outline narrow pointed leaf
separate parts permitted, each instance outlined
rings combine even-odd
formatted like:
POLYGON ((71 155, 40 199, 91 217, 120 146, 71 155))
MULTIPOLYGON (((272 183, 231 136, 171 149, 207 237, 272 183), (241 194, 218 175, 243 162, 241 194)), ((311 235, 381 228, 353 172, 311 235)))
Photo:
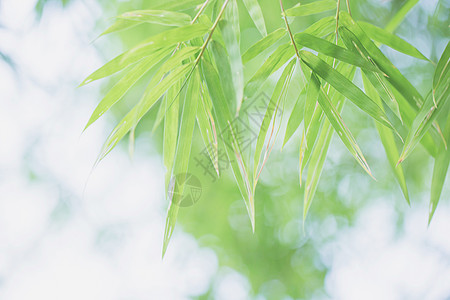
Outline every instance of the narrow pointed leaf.
POLYGON ((244 53, 242 57, 242 61, 244 64, 256 57, 265 50, 273 45, 286 35, 286 30, 282 28, 280 28, 275 31, 264 37, 252 46, 244 53))
POLYGON ((278 109, 280 103, 285 96, 291 80, 296 61, 292 60, 284 70, 277 83, 275 89, 269 102, 261 125, 257 140, 256 145, 254 156, 254 173, 257 177, 257 170, 261 159, 261 155, 272 118, 273 118, 274 114, 278 109))
POLYGON ((295 53, 293 51, 291 45, 287 44, 283 44, 276 49, 269 57, 253 76, 246 85, 244 91, 246 96, 250 97, 257 91, 270 75, 284 65, 289 59, 293 57, 295 53))
POLYGON ((445 139, 446 137, 447 149, 444 143, 441 143, 434 165, 433 172, 431 187, 431 192, 429 210, 429 219, 428 223, 430 224, 438 204, 441 197, 442 191, 447 175, 449 167, 450 161, 450 147, 447 145, 450 145, 450 117, 447 117, 446 127, 444 131, 445 139))
POLYGON ((355 85, 344 76, 319 58, 311 53, 306 51, 301 51, 302 60, 316 73, 361 109, 373 118, 382 124, 390 128, 393 128, 386 115, 382 109, 371 99, 355 85))
MULTIPOLYGON (((390 165, 395 176, 400 186, 404 196, 408 204, 410 203, 409 195, 403 170, 402 166, 397 164, 399 157, 399 152, 396 144, 394 135, 391 130, 390 130, 376 122, 375 123, 376 127, 385 151, 387 157, 390 165)), ((381 104, 381 100, 377 93, 377 91, 373 85, 366 76, 363 75, 364 88, 367 94, 379 104, 381 104)))
POLYGON ((262 10, 257 0, 243 0, 245 6, 254 23, 261 34, 263 36, 267 36, 267 32, 263 15, 262 10))
POLYGON ((320 0, 322 1, 317 1, 307 4, 301 5, 303 4, 299 4, 285 11, 287 17, 288 16, 306 16, 320 13, 325 12, 331 10, 335 10, 337 6, 336 1, 332 0, 320 0))
POLYGON ((143 23, 144 22, 140 22, 131 20, 121 19, 117 19, 114 23, 99 35, 98 38, 104 35, 112 33, 121 31, 132 28, 143 23))
POLYGON ((443 84, 445 84, 445 78, 449 78, 448 74, 450 67, 449 65, 450 61, 450 42, 448 42, 446 47, 441 57, 438 62, 433 78, 433 90, 436 90, 437 86, 442 83, 443 84))
POLYGON ((400 9, 389 22, 386 26, 386 31, 393 33, 395 30, 405 18, 407 13, 420 1, 418 0, 407 0, 401 7, 400 9))
POLYGON ((151 23, 163 25, 168 26, 183 26, 187 25, 191 22, 191 18, 189 15, 182 13, 169 11, 159 10, 138 10, 134 11, 127 12, 117 17, 117 18, 125 20, 130 20, 134 21, 151 23))
POLYGON ((193 76, 191 76, 183 106, 180 126, 179 127, 179 135, 174 163, 173 172, 174 176, 171 185, 169 193, 169 198, 170 202, 167 215, 166 222, 163 245, 163 257, 164 255, 175 227, 177 217, 179 209, 185 190, 185 182, 188 180, 187 175, 190 154, 192 146, 193 135, 198 104, 198 97, 200 86, 198 72, 194 72, 193 76))
POLYGON ((156 53, 159 55, 153 55, 144 59, 140 62, 123 77, 116 83, 100 102, 92 114, 84 130, 85 130, 94 122, 107 111, 124 96, 127 91, 144 75, 154 66, 168 54, 168 51, 161 51, 156 53))
POLYGON ((295 132, 296 132, 302 121, 304 116, 304 110, 306 98, 306 90, 307 92, 306 86, 301 92, 293 108, 290 116, 287 123, 286 128, 285 135, 283 143, 283 146, 287 143, 295 132))
POLYGON ((310 84, 314 84, 319 91, 318 101, 326 116, 328 120, 334 129, 337 133, 339 137, 344 144, 357 161, 370 176, 372 176, 369 165, 367 163, 365 158, 356 141, 350 131, 344 123, 339 111, 332 103, 328 96, 324 92, 321 88, 320 82, 316 75, 312 72, 311 80, 310 84))
POLYGON ((391 33, 386 30, 366 22, 358 22, 358 23, 367 35, 372 39, 378 42, 396 50, 407 55, 421 59, 430 61, 429 59, 422 54, 422 53, 409 43, 397 36, 391 33))
POLYGON ((373 72, 377 72, 382 73, 378 68, 369 62, 359 55, 358 55, 353 52, 322 39, 306 33, 300 33, 295 35, 295 41, 299 48, 306 47, 331 57, 335 58, 339 60, 356 66, 373 72))
POLYGON ((171 72, 154 87, 147 89, 139 103, 125 116, 113 130, 106 141, 97 160, 97 163, 104 158, 130 130, 150 109, 171 86, 186 75, 193 68, 193 62, 179 67, 171 72))

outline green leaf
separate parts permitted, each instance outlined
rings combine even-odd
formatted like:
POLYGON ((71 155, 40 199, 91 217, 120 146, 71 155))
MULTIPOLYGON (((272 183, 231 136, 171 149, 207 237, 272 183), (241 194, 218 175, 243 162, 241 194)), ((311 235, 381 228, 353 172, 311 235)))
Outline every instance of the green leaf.
POLYGON ((450 107, 450 86, 447 85, 442 87, 437 91, 435 99, 431 96, 431 92, 422 107, 418 113, 413 123, 410 131, 407 137, 400 157, 398 163, 400 163, 408 156, 423 137, 427 131, 431 128, 434 121, 439 115, 443 112, 448 114, 450 107), (436 101, 434 105, 434 100, 436 101))
POLYGON ((380 43, 390 47, 400 52, 410 56, 429 61, 430 60, 426 57, 418 50, 413 46, 401 38, 391 33, 386 30, 373 25, 369 23, 359 21, 358 23, 367 35, 372 39, 380 43))
POLYGON ((144 59, 140 62, 123 77, 116 83, 100 102, 92 114, 84 129, 85 130, 101 116, 106 112, 125 95, 126 92, 143 76, 154 66, 166 56, 170 52, 166 50, 155 53, 158 55, 153 55, 144 59))
MULTIPOLYGON (((293 73, 296 61, 297 60, 292 60, 285 68, 277 83, 274 91, 267 106, 266 110, 260 129, 257 140, 256 145, 254 156, 254 164, 255 184, 257 180, 261 171, 257 171, 261 160, 261 156, 262 152, 270 125, 272 119, 274 119, 272 127, 272 131, 274 130, 276 114, 281 102, 285 99, 286 95, 293 73)), ((273 131, 268 141, 269 145, 273 136, 273 131)), ((262 170, 264 163, 266 159, 264 157, 261 169, 262 170)), ((267 156, 269 151, 266 150, 265 157, 267 156)))
POLYGON ((447 145, 450 145, 450 117, 447 117, 446 127, 444 131, 444 135, 446 135, 446 142, 447 146, 443 143, 441 143, 434 165, 433 172, 431 187, 431 192, 429 210, 429 219, 428 224, 430 224, 440 199, 442 191, 446 178, 449 167, 450 161, 450 147, 447 145))
POLYGON ((243 54, 242 58, 242 62, 245 64, 273 45, 286 35, 286 30, 282 28, 280 28, 275 31, 264 37, 252 46, 243 54))
POLYGON ((203 77, 206 82, 207 87, 212 100, 214 112, 216 117, 219 132, 221 132, 221 138, 223 142, 225 151, 230 162, 235 179, 248 211, 253 230, 255 229, 255 220, 254 199, 252 191, 252 186, 249 180, 248 174, 248 168, 243 160, 243 156, 238 143, 235 138, 234 129, 232 125, 233 118, 224 95, 217 72, 211 64, 207 60, 202 60, 201 63, 203 77), (227 132, 232 134, 226 134, 227 132))
POLYGON ((166 168, 165 189, 167 193, 170 179, 172 175, 173 164, 174 162, 176 151, 178 132, 180 95, 179 93, 182 83, 183 82, 179 81, 170 87, 161 105, 162 109, 165 113, 164 124, 163 153, 163 157, 164 165, 166 168), (173 103, 169 109, 169 104, 173 103))
POLYGON ((178 43, 189 40, 203 35, 210 29, 206 25, 200 24, 194 24, 165 31, 150 38, 144 42, 125 52, 110 61, 86 78, 80 85, 81 86, 111 75, 133 64, 150 55, 154 55, 154 52, 161 51, 166 51, 167 49, 160 50, 160 49, 175 45, 178 43))
POLYGON ((220 175, 220 172, 218 162, 218 145, 216 128, 214 120, 211 112, 212 106, 211 99, 210 99, 205 87, 202 87, 201 100, 203 101, 200 101, 197 113, 197 123, 207 152, 211 160, 213 166, 218 176, 220 175))
POLYGON ((172 180, 171 189, 168 194, 170 202, 167 215, 166 222, 163 245, 163 249, 162 256, 164 256, 175 226, 179 208, 181 202, 184 194, 184 189, 187 178, 187 174, 190 155, 191 150, 198 103, 198 97, 200 86, 198 72, 194 72, 193 76, 191 76, 183 106, 180 126, 179 127, 179 137, 176 150, 176 154, 174 162, 173 172, 174 176, 172 180))
POLYGON ((337 108, 333 105, 331 101, 322 88, 319 80, 316 75, 312 72, 311 79, 311 83, 309 84, 314 84, 319 93, 318 101, 328 120, 333 127, 344 144, 357 161, 369 175, 373 177, 370 168, 365 159, 356 141, 350 131, 345 124, 337 108))
POLYGON ((404 19, 406 15, 419 1, 420 0, 408 0, 407 2, 402 5, 400 9, 389 22, 385 27, 386 31, 390 32, 391 33, 395 31, 395 30, 400 24, 404 19))
POLYGON ((433 94, 440 83, 445 84, 446 82, 445 78, 449 79, 448 78, 448 74, 450 67, 449 68, 450 56, 450 42, 448 42, 446 47, 441 57, 438 62, 433 78, 433 94))
POLYGON ((286 15, 287 16, 306 16, 320 13, 331 10, 335 10, 337 6, 336 1, 332 0, 320 0, 322 1, 317 1, 307 4, 303 5, 299 4, 285 11, 286 15))
POLYGON ((130 11, 118 16, 117 18, 125 20, 130 20, 140 22, 144 22, 158 24, 168 26, 183 26, 188 25, 191 21, 191 17, 188 15, 183 13, 161 10, 136 10, 134 11, 130 11))
POLYGON ((98 38, 104 35, 112 33, 121 31, 132 28, 143 23, 144 22, 139 22, 131 20, 121 19, 117 19, 114 23, 103 32, 96 38, 98 38))
POLYGON ((415 88, 385 56, 381 51, 370 39, 357 23, 351 18, 349 14, 345 12, 340 12, 340 21, 355 37, 354 42, 363 46, 367 51, 370 57, 383 72, 388 76, 387 79, 404 97, 413 108, 417 109, 423 103, 423 99, 420 93, 415 88))
POLYGON ((285 137, 283 142, 283 146, 287 143, 292 136, 297 130, 301 123, 304 117, 304 111, 306 98, 306 94, 307 88, 305 87, 301 91, 297 100, 293 108, 289 118, 286 126, 285 137))
MULTIPOLYGON (((221 23, 221 30, 224 41, 227 51, 230 64, 231 74, 231 78, 233 85, 236 107, 237 113, 240 109, 243 98, 244 86, 244 74, 240 50, 239 42, 236 37, 236 32, 233 31, 234 28, 233 25, 224 20, 221 23)), ((237 29, 239 33, 239 28, 237 28, 237 29)))
POLYGON ((306 33, 300 33, 295 35, 295 43, 300 47, 306 47, 328 56, 333 57, 344 62, 354 65, 361 68, 369 70, 373 72, 381 72, 379 69, 359 55, 342 47, 336 45, 325 40, 306 33))
POLYGON ((267 32, 266 28, 263 14, 260 6, 257 0, 243 0, 245 6, 248 12, 256 26, 262 36, 267 36, 267 32))
MULTIPOLYGON (((375 122, 376 127, 382 143, 384 147, 389 163, 400 186, 404 196, 408 204, 410 205, 410 201, 407 187, 402 166, 400 165, 397 166, 397 162, 399 158, 399 154, 394 135, 392 131, 381 125, 375 122)), ((373 84, 369 81, 367 77, 362 75, 363 80, 364 88, 366 92, 372 99, 379 104, 381 104, 380 98, 373 84)))
POLYGON ((393 128, 386 115, 382 109, 371 99, 347 78, 316 56, 309 52, 305 51, 301 51, 301 59, 316 73, 361 109, 373 118, 382 124, 390 128, 393 128))
POLYGON ((193 62, 188 64, 184 65, 177 68, 171 72, 155 86, 150 84, 139 103, 125 116, 113 130, 105 142, 97 160, 97 163, 105 157, 130 130, 150 109, 173 84, 185 76, 188 72, 192 70, 193 62))
MULTIPOLYGON (((304 196, 303 219, 303 223, 305 222, 308 212, 314 197, 323 168, 324 164, 327 154, 330 143, 334 132, 330 123, 328 120, 325 120, 319 137, 312 153, 307 173, 307 175, 304 196)), ((339 113, 341 112, 344 105, 344 99, 341 98, 338 102, 336 108, 339 113)))
POLYGON ((307 33, 318 37, 322 37, 330 35, 330 34, 335 32, 336 22, 336 20, 334 16, 331 16, 323 18, 309 26, 308 28, 304 30, 304 33, 307 33))
POLYGON ((276 49, 269 57, 253 76, 246 85, 244 91, 245 95, 250 98, 262 85, 265 81, 270 75, 281 67, 295 54, 293 50, 291 45, 287 44, 283 44, 276 49))

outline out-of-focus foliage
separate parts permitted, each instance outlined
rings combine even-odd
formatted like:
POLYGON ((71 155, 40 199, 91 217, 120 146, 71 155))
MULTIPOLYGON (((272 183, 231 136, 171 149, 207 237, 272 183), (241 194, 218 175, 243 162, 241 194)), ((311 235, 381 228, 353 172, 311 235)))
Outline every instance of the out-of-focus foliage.
POLYGON ((383 4, 367 1, 350 1, 351 16, 344 1, 309 1, 298 5, 296 1, 284 1, 285 14, 277 1, 187 1, 146 1, 136 8, 131 1, 117 4, 118 18, 104 33, 115 33, 131 48, 88 77, 83 84, 120 72, 122 76, 101 101, 86 127, 111 108, 119 114, 127 113, 108 138, 99 157, 99 161, 127 135, 132 144, 136 136, 153 128, 155 140, 163 140, 164 163, 167 168, 166 185, 169 207, 164 244, 165 252, 179 214, 184 229, 198 237, 202 244, 213 248, 218 254, 221 265, 236 269, 249 279, 254 295, 260 294, 269 299, 277 299, 287 295, 297 298, 310 298, 322 288, 327 268, 327 256, 320 247, 338 229, 349 225, 360 202, 393 190, 392 179, 396 179, 407 202, 425 188, 423 181, 431 182, 430 220, 439 201, 449 162, 449 135, 448 14, 448 4, 440 0, 431 15, 416 5, 418 1, 393 1, 383 4), (201 201, 190 209, 179 208, 186 192, 184 184, 186 172, 199 178, 202 185, 201 201), (416 50, 412 27, 414 23, 425 25, 432 37, 427 52, 416 50), (424 171, 429 160, 435 161, 432 179, 424 171), (357 163, 378 182, 360 176, 357 163), (406 68, 396 68, 401 61, 414 61, 406 68), (282 140, 286 143, 281 154, 271 153, 280 146, 282 140), (351 154, 344 157, 333 149, 345 149, 351 154), (139 87, 145 87, 140 101, 139 87), (302 227, 309 210, 309 221, 302 227), (254 122, 256 106, 258 122, 254 122), (378 155, 382 148, 387 155, 378 155), (370 149, 376 143, 377 151, 370 149), (337 12, 336 3, 342 4, 337 12))

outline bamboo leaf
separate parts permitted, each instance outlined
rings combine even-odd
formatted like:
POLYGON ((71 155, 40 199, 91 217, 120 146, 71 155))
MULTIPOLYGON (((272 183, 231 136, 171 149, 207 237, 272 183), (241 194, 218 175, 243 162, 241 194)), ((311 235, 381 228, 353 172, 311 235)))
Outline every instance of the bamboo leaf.
POLYGON ((288 44, 283 44, 276 49, 269 57, 248 82, 245 87, 244 92, 247 97, 251 97, 261 86, 270 75, 277 70, 286 63, 289 59, 293 57, 294 53, 291 46, 288 44))
POLYGON ((408 156, 423 137, 427 131, 431 128, 434 121, 441 113, 448 113, 450 109, 450 85, 442 86, 436 93, 436 98, 434 99, 430 93, 422 107, 415 118, 410 131, 407 137, 401 154, 398 163, 400 163, 408 156), (435 105, 433 100, 437 103, 435 105))
POLYGON ((433 78, 433 89, 434 93, 438 85, 442 83, 445 84, 446 82, 445 78, 449 78, 448 74, 450 67, 449 68, 450 56, 450 42, 448 42, 446 47, 441 57, 438 62, 433 78))
POLYGON ((282 28, 280 28, 275 31, 264 37, 252 46, 243 54, 242 58, 242 62, 245 64, 257 56, 265 50, 273 45, 286 35, 286 30, 282 28))
POLYGON ((233 118, 224 95, 217 72, 211 64, 204 59, 201 63, 203 76, 213 103, 214 112, 218 122, 218 129, 221 133, 221 138, 223 142, 225 151, 230 162, 235 179, 248 211, 253 230, 255 229, 255 222, 254 199, 248 175, 248 169, 243 159, 242 153, 233 133, 234 129, 232 125, 233 118))
POLYGON ((86 125, 84 129, 85 130, 101 116, 106 112, 116 103, 121 100, 127 91, 143 76, 154 66, 160 61, 167 55, 169 51, 162 51, 156 53, 159 55, 153 55, 144 59, 140 62, 123 77, 116 83, 100 102, 92 114, 86 125))
POLYGON ((192 146, 193 135, 198 104, 198 95, 200 87, 198 72, 194 72, 193 76, 191 76, 182 111, 181 122, 179 128, 179 135, 174 163, 173 172, 174 176, 172 182, 169 193, 169 198, 170 202, 167 215, 166 222, 163 245, 163 249, 162 256, 164 256, 175 226, 179 208, 185 191, 184 192, 185 183, 188 179, 187 174, 190 154, 192 146))
POLYGON ((97 38, 98 38, 104 35, 112 33, 121 31, 132 28, 143 23, 144 22, 139 22, 132 20, 121 19, 117 19, 113 24, 100 34, 97 38))
POLYGON ((321 87, 320 82, 316 75, 312 72, 311 79, 311 83, 309 84, 314 84, 319 93, 318 101, 328 120, 333 127, 344 144, 357 161, 369 175, 373 177, 370 168, 365 159, 356 141, 351 133, 344 123, 339 111, 333 104, 321 87))
POLYGON ((107 139, 103 147, 97 160, 97 163, 105 157, 130 130, 150 109, 171 86, 186 75, 193 68, 193 62, 188 64, 184 65, 177 68, 170 73, 155 86, 150 84, 139 103, 125 116, 113 130, 107 139))
POLYGON ((393 127, 382 109, 378 105, 356 86, 344 76, 319 58, 311 53, 306 51, 301 51, 302 60, 316 73, 361 109, 377 121, 386 126, 393 129, 393 127))
MULTIPOLYGON (((304 30, 304 33, 307 33, 318 37, 322 37, 327 36, 334 32, 335 30, 336 25, 336 21, 334 16, 328 16, 330 17, 325 17, 314 23, 304 30)), ((295 34, 294 37, 296 36, 295 34)))
POLYGON ((393 33, 395 30, 400 24, 404 19, 406 15, 419 1, 420 0, 407 0, 401 7, 400 9, 389 22, 386 26, 386 31, 393 33))
POLYGON ((286 16, 306 16, 320 13, 336 9, 336 2, 332 0, 320 0, 322 1, 317 1, 307 4, 301 5, 303 4, 299 4, 291 8, 286 10, 286 16))
POLYGON ((261 34, 263 37, 267 36, 267 32, 266 28, 263 14, 260 6, 257 0, 243 0, 245 6, 254 23, 261 34))
POLYGON ((266 110, 260 129, 257 140, 256 145, 254 156, 254 164, 255 184, 259 175, 257 171, 259 164, 261 160, 261 155, 272 118, 277 111, 281 101, 286 97, 286 93, 290 83, 293 73, 296 61, 292 60, 285 68, 277 83, 274 91, 267 106, 266 110))
POLYGON ((382 73, 379 69, 359 55, 342 47, 336 45, 325 40, 306 33, 300 33, 295 35, 295 41, 299 48, 306 47, 326 55, 356 66, 373 72, 377 72, 382 73))
POLYGON ((158 24, 168 26, 183 26, 188 25, 191 21, 191 17, 188 15, 183 13, 161 10, 137 10, 131 11, 118 16, 119 19, 135 21, 140 22, 144 22, 158 24))
POLYGON ((430 60, 426 57, 418 50, 412 45, 401 38, 391 33, 386 30, 366 22, 358 22, 359 25, 368 36, 372 39, 378 42, 396 50, 407 55, 421 59, 429 61, 430 60))
POLYGON ((306 99, 306 95, 307 87, 303 88, 293 108, 289 118, 286 126, 285 137, 283 142, 283 146, 287 143, 292 136, 297 130, 301 123, 304 117, 304 111, 306 99))
POLYGON ((353 20, 349 14, 345 12, 340 12, 340 21, 342 25, 346 27, 349 31, 355 35, 355 43, 360 43, 367 51, 371 58, 381 70, 388 76, 387 79, 405 98, 412 107, 416 109, 423 103, 423 99, 420 93, 415 88, 385 56, 381 51, 370 39, 357 23, 353 20))
MULTIPOLYGON (((221 30, 228 54, 228 58, 230 63, 231 74, 231 78, 233 85, 236 107, 237 113, 240 109, 243 98, 244 86, 244 75, 242 62, 241 57, 239 42, 236 37, 236 32, 233 31, 233 26, 225 20, 221 22, 221 30)), ((239 27, 237 30, 239 31, 239 27)))
POLYGON ((449 167, 450 161, 450 147, 447 146, 450 145, 450 117, 447 116, 446 129, 445 127, 444 133, 446 136, 446 140, 447 148, 445 143, 441 143, 434 165, 433 172, 431 187, 431 192, 429 210, 429 219, 428 224, 430 224, 440 199, 442 191, 446 178, 449 167))
MULTIPOLYGON (((393 133, 388 129, 375 122, 376 127, 387 156, 389 163, 400 186, 404 196, 408 204, 410 205, 410 201, 407 187, 402 166, 400 165, 397 166, 397 162, 399 158, 399 154, 398 150, 393 133)), ((380 97, 378 96, 377 91, 374 86, 364 74, 362 75, 363 80, 364 88, 366 92, 372 99, 379 104, 381 103, 380 97)))

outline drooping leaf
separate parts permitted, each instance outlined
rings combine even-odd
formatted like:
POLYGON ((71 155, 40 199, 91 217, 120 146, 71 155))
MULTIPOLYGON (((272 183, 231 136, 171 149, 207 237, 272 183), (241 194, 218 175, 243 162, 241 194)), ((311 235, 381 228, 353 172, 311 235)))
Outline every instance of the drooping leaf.
POLYGON ((319 0, 321 1, 316 1, 311 3, 302 5, 303 4, 299 4, 291 8, 286 10, 286 16, 306 16, 320 13, 336 9, 336 1, 332 0, 319 0))
POLYGON ((386 115, 382 109, 371 99, 355 85, 344 76, 319 58, 311 53, 306 51, 301 51, 301 56, 303 61, 316 73, 361 109, 373 118, 382 124, 390 128, 393 128, 386 115))
POLYGON ((259 31, 263 37, 267 36, 267 32, 266 28, 263 14, 260 6, 257 0, 243 0, 245 6, 248 12, 256 26, 259 31))
POLYGON ((395 30, 405 18, 407 13, 420 1, 418 0, 407 0, 401 7, 400 9, 389 22, 385 27, 386 31, 390 32, 391 33, 395 31, 395 30))
POLYGON ((192 146, 193 135, 196 118, 196 114, 198 105, 198 97, 200 86, 198 72, 194 71, 189 82, 182 110, 181 122, 179 128, 179 135, 173 169, 174 176, 171 183, 169 194, 169 204, 164 235, 163 248, 162 256, 164 256, 175 226, 179 208, 183 199, 186 187, 185 184, 189 179, 188 170, 189 159, 192 146))
POLYGON ((117 18, 125 20, 158 24, 168 26, 183 26, 188 25, 191 21, 191 17, 186 14, 177 12, 162 10, 137 10, 131 11, 118 16, 117 18))
POLYGON ((351 51, 322 39, 306 33, 300 33, 295 35, 295 41, 299 48, 306 47, 326 55, 356 66, 373 72, 381 72, 378 68, 360 56, 351 51))
POLYGON ((100 102, 92 114, 84 130, 85 130, 101 116, 106 112, 125 95, 126 92, 143 76, 155 65, 166 56, 170 52, 166 50, 155 53, 158 55, 153 55, 146 58, 141 61, 114 85, 111 89, 100 102))
POLYGON ((121 19, 117 19, 114 23, 99 35, 98 38, 104 35, 112 33, 121 31, 132 28, 143 23, 144 22, 140 22, 132 20, 121 19))
POLYGON ((242 61, 244 64, 251 60, 268 48, 273 45, 286 35, 286 30, 281 28, 279 28, 273 32, 268 35, 264 37, 252 46, 244 53, 242 57, 242 61))
POLYGON ((305 87, 301 91, 297 100, 292 110, 286 126, 285 137, 284 136, 283 146, 287 143, 295 132, 296 132, 302 121, 304 116, 304 110, 306 99, 306 94, 307 88, 305 87))
POLYGON ((147 88, 141 100, 119 123, 113 130, 104 144, 97 161, 98 162, 104 158, 130 130, 138 122, 173 84, 185 76, 193 67, 193 63, 188 63, 190 64, 182 65, 171 72, 155 86, 149 85, 153 88, 147 88))
POLYGON ((431 128, 434 121, 441 113, 448 113, 450 109, 450 85, 440 86, 434 98, 431 92, 426 99, 422 107, 415 118, 410 131, 407 137, 400 157, 398 163, 402 162, 412 151, 420 141, 428 130, 431 128))
MULTIPOLYGON (((402 166, 397 164, 399 157, 399 152, 396 144, 394 135, 392 131, 381 125, 375 122, 376 127, 382 143, 387 157, 390 165, 395 176, 400 186, 406 200, 410 205, 410 200, 402 166)), ((375 88, 368 78, 363 74, 363 80, 364 88, 367 94, 379 104, 381 104, 381 100, 375 88)))
POLYGON ((429 208, 429 219, 428 223, 430 224, 440 199, 442 191, 446 178, 449 167, 450 161, 450 117, 447 115, 447 120, 445 130, 444 128, 444 133, 446 140, 447 148, 444 143, 441 143, 439 149, 434 165, 433 172, 431 187, 431 192, 429 208))
MULTIPOLYGON (((318 37, 322 37, 330 35, 332 33, 334 33, 336 25, 336 21, 334 16, 330 16, 321 19, 317 21, 304 30, 304 33, 307 33, 318 37)), ((297 35, 295 33, 294 37, 297 35)))
POLYGON ((244 92, 247 97, 251 97, 261 86, 270 75, 277 70, 287 62, 295 53, 294 53, 291 45, 287 44, 283 44, 276 49, 269 57, 248 82, 245 87, 244 92))
POLYGON ((211 64, 204 59, 201 63, 203 77, 206 82, 207 87, 212 100, 214 113, 216 117, 218 129, 223 146, 228 158, 238 187, 246 205, 252 226, 254 231, 255 226, 255 222, 254 199, 248 175, 248 169, 246 165, 238 142, 234 133, 233 118, 226 99, 222 90, 217 72, 211 64))
POLYGON ((367 51, 371 58, 381 70, 388 76, 387 79, 405 98, 412 107, 416 109, 424 102, 421 94, 416 89, 386 57, 381 51, 370 39, 357 23, 353 20, 349 14, 345 12, 340 12, 340 23, 350 31, 355 37, 354 42, 363 46, 367 51))
MULTIPOLYGON (((261 160, 261 155, 272 118, 276 119, 276 114, 280 106, 280 102, 285 98, 293 73, 296 61, 292 60, 285 68, 277 83, 274 91, 267 106, 266 110, 260 129, 257 139, 255 151, 254 156, 254 165, 255 182, 259 175, 257 170, 261 160)), ((274 129, 272 127, 272 134, 269 136, 272 138, 274 129)), ((268 155, 267 150, 265 155, 268 155)), ((274 122, 273 122, 273 127, 275 126, 274 122)))
MULTIPOLYGON (((224 59, 228 58, 230 63, 231 75, 231 80, 233 84, 234 94, 235 98, 236 110, 238 112, 240 108, 243 99, 244 85, 244 74, 240 50, 239 42, 236 37, 236 32, 233 31, 233 25, 224 20, 221 23, 221 30, 224 41, 227 50, 228 56, 224 59)), ((239 27, 237 30, 239 31, 239 27)))
POLYGON ((358 22, 358 23, 367 35, 372 39, 380 43, 390 47, 400 52, 410 56, 425 60, 430 60, 422 54, 422 53, 409 43, 404 40, 396 35, 391 33, 386 30, 366 22, 358 22))
POLYGON ((311 83, 309 84, 314 84, 319 93, 318 101, 328 120, 334 129, 337 133, 339 137, 344 144, 357 161, 369 175, 373 177, 370 168, 365 159, 356 141, 351 133, 344 123, 339 111, 332 103, 328 96, 321 87, 320 82, 316 75, 312 72, 311 79, 311 83))
POLYGON ((436 89, 439 84, 446 84, 446 79, 450 78, 449 77, 448 74, 450 67, 449 65, 450 61, 450 42, 448 42, 446 47, 441 57, 438 62, 433 78, 433 91, 435 92, 436 89))

